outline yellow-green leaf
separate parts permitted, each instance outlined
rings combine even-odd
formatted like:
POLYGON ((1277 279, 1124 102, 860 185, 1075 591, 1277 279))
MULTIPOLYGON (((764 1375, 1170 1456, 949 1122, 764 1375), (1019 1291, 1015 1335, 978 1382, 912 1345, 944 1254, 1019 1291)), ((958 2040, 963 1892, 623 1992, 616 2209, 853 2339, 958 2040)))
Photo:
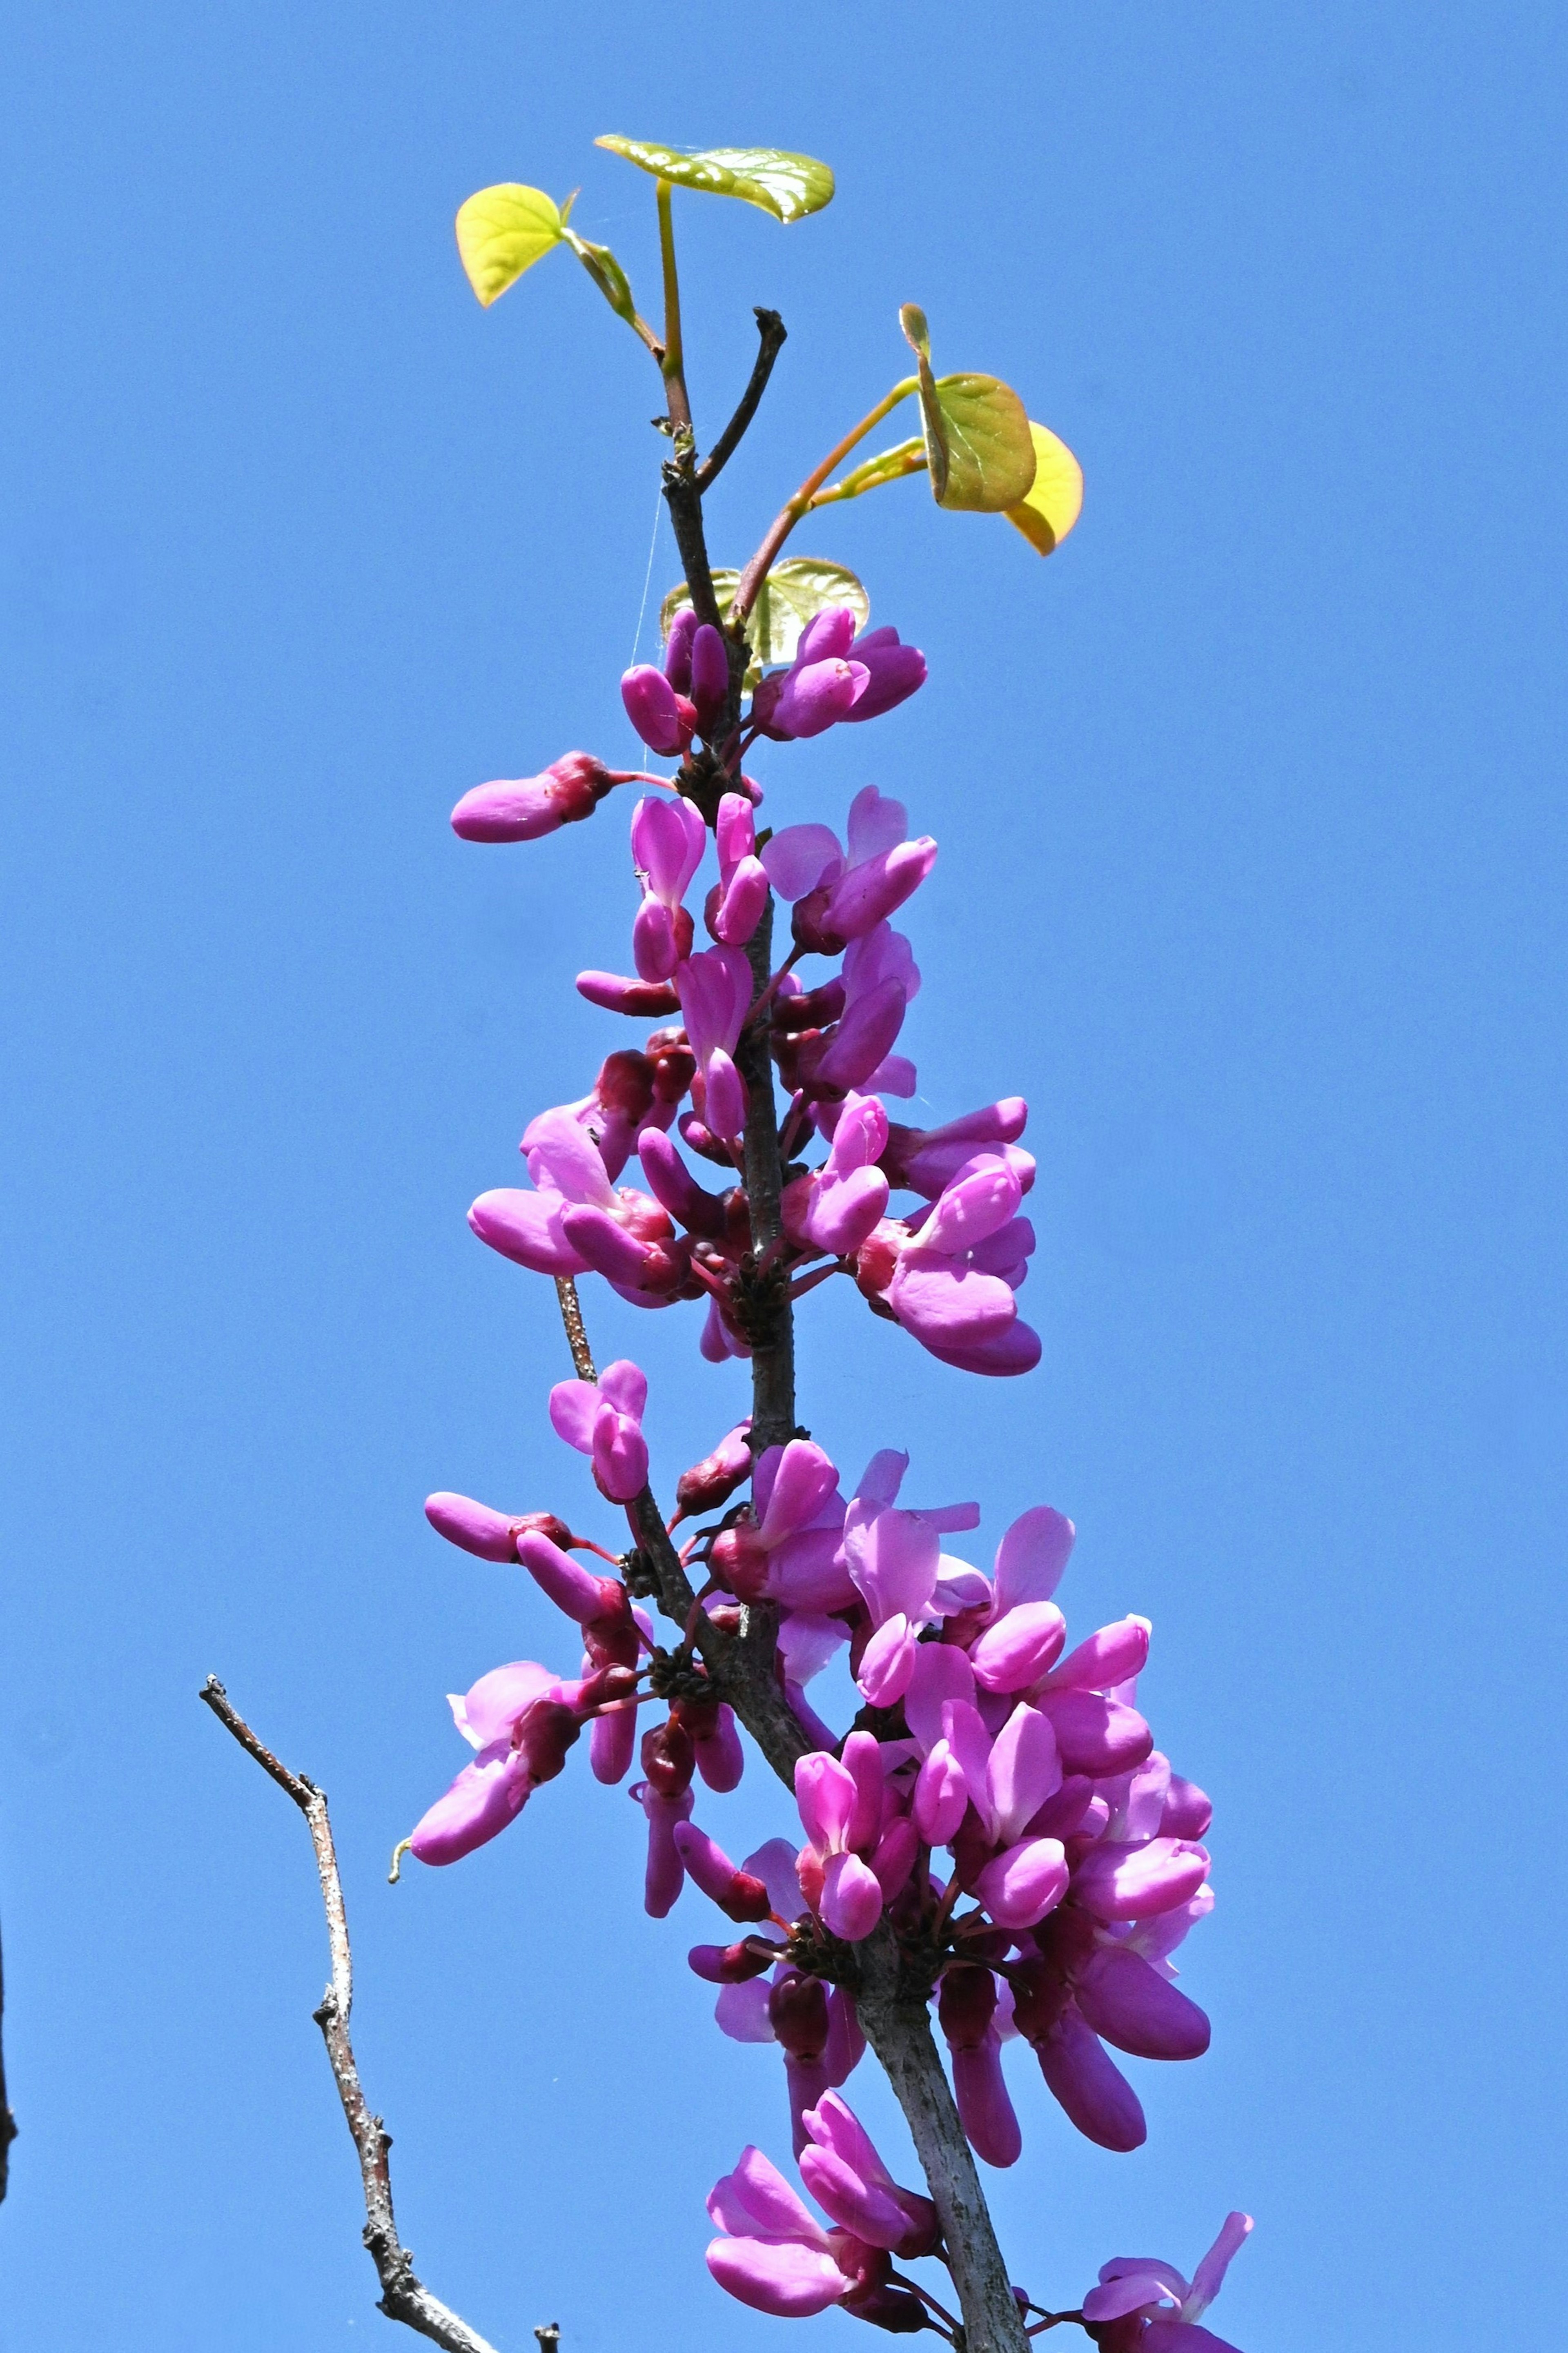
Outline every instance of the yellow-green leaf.
POLYGON ((1050 554, 1075 525, 1082 507, 1083 472, 1074 454, 1060 438, 1047 428, 1031 420, 1030 427, 1036 460, 1034 480, 1026 499, 1005 510, 1006 515, 1043 556, 1050 554))
POLYGON ((553 200, 542 191, 516 184, 500 184, 476 193, 461 206, 456 218, 457 243, 465 271, 481 305, 489 306, 528 269, 565 236, 562 214, 553 200))
POLYGON ((919 305, 905 304, 899 311, 900 328, 917 357, 919 396, 926 448, 934 498, 945 508, 975 512, 1002 512, 1024 500, 1032 484, 1036 461, 1026 412, 1017 395, 993 376, 968 374, 935 378, 930 364, 928 322, 919 305))
MULTIPOLYGON (((821 611, 847 605, 856 615, 857 632, 864 629, 869 618, 869 597, 861 581, 848 568, 826 560, 797 555, 774 565, 754 603, 746 627, 753 653, 747 681, 753 684, 763 668, 792 661, 806 625, 821 611)), ((666 641, 676 615, 692 602, 689 590, 683 580, 664 597, 660 613, 661 636, 666 641)), ((714 570, 712 576, 721 613, 727 617, 738 584, 739 573, 728 568, 714 570)))
POLYGON ((1033 483, 1036 460, 1026 412, 1018 396, 993 376, 966 374, 936 379, 928 393, 922 383, 922 407, 927 427, 927 450, 938 504, 949 509, 976 512, 1003 512, 1024 500, 1033 483), (938 487, 937 448, 941 452, 941 480, 938 487))
POLYGON ((595 142, 655 176, 684 188, 737 197, 760 207, 786 224, 823 209, 835 193, 832 168, 809 156, 765 148, 725 148, 689 152, 607 133, 595 142))

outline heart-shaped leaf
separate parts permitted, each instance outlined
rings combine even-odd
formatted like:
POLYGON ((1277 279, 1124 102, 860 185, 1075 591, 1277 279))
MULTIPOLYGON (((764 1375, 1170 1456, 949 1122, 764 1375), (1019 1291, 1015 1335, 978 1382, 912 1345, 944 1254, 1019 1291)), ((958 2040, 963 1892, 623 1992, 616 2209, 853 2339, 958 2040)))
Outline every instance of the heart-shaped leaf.
POLYGON ((457 242, 463 267, 479 301, 486 308, 567 234, 561 211, 545 192, 516 184, 500 184, 476 193, 461 206, 456 217, 457 242))
POLYGON ((989 375, 964 374, 936 379, 928 404, 924 383, 921 389, 927 456, 938 503, 948 509, 975 512, 1003 512, 1026 499, 1034 477, 1036 459, 1026 412, 1019 396, 1007 385, 989 375), (938 450, 942 477, 938 485, 938 450))
POLYGON ((1006 515, 1043 556, 1050 554, 1061 543, 1079 517, 1083 496, 1083 473, 1077 460, 1064 442, 1047 428, 1031 420, 1030 427, 1036 460, 1034 479, 1027 498, 1005 510, 1006 515))
POLYGON ((901 329, 917 356, 919 395, 927 453, 934 496, 940 506, 958 511, 1002 512, 1024 500, 1032 484, 1036 462, 1027 414, 1017 395, 993 376, 968 374, 935 378, 930 365, 928 324, 920 307, 906 303, 899 312, 901 329))
MULTIPOLYGON (((825 559, 799 556, 782 560, 772 567, 755 601, 746 627, 753 652, 747 682, 753 684, 764 668, 792 661, 805 627, 820 611, 847 606, 855 612, 857 631, 863 630, 869 618, 869 598, 860 579, 845 567, 825 559)), ((674 617, 693 601, 683 581, 664 598, 660 614, 661 636, 667 640, 674 617)), ((711 575, 721 612, 727 617, 739 582, 737 571, 721 568, 711 575)))
POLYGON ((834 195, 834 177, 830 166, 802 154, 763 148, 725 148, 690 152, 608 134, 595 142, 659 178, 685 188, 739 198, 764 209, 783 223, 789 223, 823 209, 834 195))

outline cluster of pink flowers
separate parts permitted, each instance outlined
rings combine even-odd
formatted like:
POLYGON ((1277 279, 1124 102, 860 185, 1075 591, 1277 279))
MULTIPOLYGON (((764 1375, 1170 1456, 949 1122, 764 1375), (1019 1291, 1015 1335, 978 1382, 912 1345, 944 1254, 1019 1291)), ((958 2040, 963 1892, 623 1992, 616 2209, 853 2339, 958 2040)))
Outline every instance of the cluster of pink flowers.
MULTIPOLYGON (((943 1546, 980 1520, 974 1504, 911 1510, 899 1503, 907 1456, 879 1452, 848 1498, 825 1451, 805 1439, 761 1455, 749 1500, 721 1510, 752 1470, 744 1424, 678 1482, 676 1523, 712 1514, 683 1542, 682 1562, 706 1571, 703 1606, 719 1625, 735 1627, 742 1605, 770 1600, 779 1609, 777 1671, 785 1697, 816 1745, 794 1771, 800 1838, 775 1837, 737 1864, 694 1818, 696 1783, 724 1794, 740 1780, 743 1755, 730 1708, 703 1696, 700 1662, 689 1659, 680 1696, 656 1698, 654 1628, 622 1580, 573 1556, 616 1557, 548 1514, 507 1516, 457 1495, 433 1495, 426 1510, 440 1534, 486 1558, 515 1557, 583 1635, 576 1677, 528 1662, 495 1668, 451 1704, 459 1730, 478 1752, 411 1835, 416 1858, 450 1862, 497 1834, 562 1765, 586 1723, 594 1775, 614 1784, 641 1757, 633 1794, 648 1820, 647 1911, 667 1915, 689 1879, 739 1935, 691 1948, 693 1971, 718 1987, 716 2023, 732 2039, 779 2046, 798 2155, 865 2049, 853 1997, 853 1951, 885 1917, 902 1940, 940 1957, 931 1990, 965 2133, 984 2161, 1003 2168, 1019 2158, 1022 2135, 1001 2064, 1004 2042, 1025 2041, 1050 2091, 1080 2132, 1107 2149, 1132 2150, 1146 2137, 1142 2105, 1109 2050, 1148 2060, 1191 2060, 1208 2047, 1207 2017, 1175 1984, 1171 1954, 1211 1907, 1208 1799, 1171 1769, 1136 1702, 1150 1628, 1136 1616, 1102 1627, 1071 1648, 1055 1595, 1075 1539, 1071 1522, 1044 1504, 1027 1511, 1003 1533, 988 1575, 943 1546), (807 1689, 842 1651, 864 1706, 842 1740, 814 1712, 807 1689)), ((588 1455, 601 1493, 631 1507, 647 1480, 643 1376, 626 1362, 553 1390, 549 1416, 567 1442, 588 1455)), ((830 2255, 851 2310, 890 2311, 885 2266, 842 2270, 839 2245, 830 2255)), ((810 2275, 828 2281, 818 2247, 810 2275)))
MULTIPOLYGON (((511 1516, 453 1493, 431 1496, 426 1512, 443 1536, 488 1560, 517 1560, 581 1634, 575 1674, 526 1661, 493 1669, 450 1705, 475 1755, 411 1833, 417 1859, 448 1864, 494 1837, 563 1767, 586 1725, 592 1774, 630 1787, 647 1820, 646 1911, 666 1916, 690 1882, 736 1933, 689 1951, 726 2036, 779 2048, 798 2163, 824 2227, 756 2147, 713 2190, 712 2275, 741 2301, 786 2316, 842 2308, 895 2333, 959 2324, 895 2264, 944 2254, 936 2207, 894 2182, 840 2093, 863 2055, 855 1948, 889 1935, 937 2013, 963 2131, 984 2162, 1012 2166, 1023 2139, 1001 2060, 1005 2042, 1027 2043, 1048 2089, 1078 2131, 1108 2150, 1133 2150, 1147 2135, 1141 2103, 1111 2052, 1151 2061, 1195 2059, 1209 2044, 1207 2017, 1175 1984, 1174 1950, 1211 1906, 1208 1799, 1160 1753, 1136 1697, 1151 1630, 1129 1616, 1071 1646, 1055 1595, 1075 1538, 1070 1521, 1040 1504, 1005 1529, 987 1573, 945 1547, 980 1523, 976 1504, 915 1510, 899 1501, 907 1456, 879 1452, 849 1495, 829 1454, 804 1436, 758 1451, 744 1422, 679 1480, 668 1531, 699 1591, 680 1644, 662 1650, 638 1596, 652 1589, 640 1535, 653 1506, 641 1369, 626 1360, 551 1391, 550 1421, 631 1531, 620 1555, 546 1512, 511 1516), (695 1816, 697 1794, 733 1791, 745 1763, 735 1719, 702 1665, 698 1612, 733 1634, 760 1604, 774 1611, 778 1692, 810 1746, 793 1771, 799 1827, 736 1862, 695 1816), (861 1706, 842 1737, 815 1710, 810 1687, 842 1652, 861 1706)), ((843 839, 816 822, 758 836, 759 789, 738 767, 750 742, 801 738, 888 710, 923 683, 925 659, 886 629, 858 637, 850 610, 820 614, 735 726, 727 641, 686 612, 674 622, 663 669, 640 665, 622 680, 624 706, 651 754, 683 763, 669 779, 569 754, 537 777, 469 793, 452 820, 469 839, 530 840, 586 817, 621 783, 654 786, 632 809, 631 972, 585 971, 577 986, 594 1005, 662 1025, 606 1060, 588 1095, 535 1116, 521 1140, 531 1185, 483 1193, 469 1215, 481 1240, 538 1274, 599 1277, 639 1308, 705 1302, 701 1352, 715 1362, 768 1345, 768 1315, 838 1272, 942 1362, 986 1376, 1026 1373, 1042 1351, 1016 1308, 1035 1237, 1021 1208, 1035 1176, 1018 1097, 924 1131, 890 1122, 884 1099, 913 1095, 916 1073, 897 1047, 921 976, 894 917, 930 873, 938 847, 872 786, 854 797, 843 839), (789 1099, 779 1133, 781 1233, 759 1255, 745 1183, 752 1097, 777 1068, 789 1099), (792 907, 792 946, 772 972, 752 946, 772 900, 792 907), (717 867, 696 917, 688 903, 711 843, 717 867), (724 1179, 703 1182, 681 1147, 724 1179)), ((1157 2261, 1109 2263, 1075 2314, 1041 2314, 1040 2327, 1071 2317, 1114 2353, 1225 2353, 1198 2322, 1249 2221, 1234 2215, 1192 2283, 1157 2261)))
MULTIPOLYGON (((937 842, 909 834, 906 809, 869 786, 853 799, 843 841, 821 823, 791 825, 758 844, 755 784, 719 796, 711 835, 718 872, 703 902, 704 948, 687 899, 710 844, 708 822, 674 779, 611 770, 573 753, 537 778, 481 786, 458 805, 453 826, 472 840, 530 839, 591 811, 616 783, 641 780, 664 788, 636 802, 630 832, 639 897, 631 923, 631 973, 584 971, 577 986, 589 1002, 627 1016, 663 1019, 639 1049, 610 1053, 587 1097, 536 1115, 522 1138, 532 1188, 497 1187, 475 1201, 469 1220, 479 1239, 524 1267, 553 1276, 597 1273, 639 1307, 705 1301, 701 1350, 712 1361, 751 1354, 742 1279, 753 1263, 743 1155, 748 1097, 736 1056, 748 1024, 758 1029, 790 1096, 779 1142, 789 1169, 783 1239, 769 1273, 796 1299, 834 1272, 851 1275, 869 1304, 943 1361, 980 1374, 1019 1375, 1038 1363, 1042 1345, 1016 1310, 1035 1234, 1021 1209, 1036 1166, 1019 1144, 1028 1107, 1011 1097, 927 1132, 890 1123, 883 1100, 913 1095, 916 1071, 895 1048, 920 980, 909 942, 890 922, 932 870, 937 842), (771 894, 792 907, 792 948, 760 987, 747 954, 771 894), (699 1179, 674 1138, 729 1180, 716 1189, 699 1179), (809 956, 838 966, 807 987, 797 967, 809 956), (889 1214, 894 1191, 914 1194, 922 1204, 912 1215, 889 1214), (620 1182, 635 1155, 641 1186, 620 1182)), ((924 658, 885 629, 857 639, 846 607, 821 615, 804 631, 793 667, 761 681, 746 734, 812 735, 836 720, 874 716, 914 691, 925 678, 924 658)), ((652 751, 681 758, 725 704, 728 661, 719 632, 677 618, 664 670, 642 665, 622 681, 627 708, 652 751)))

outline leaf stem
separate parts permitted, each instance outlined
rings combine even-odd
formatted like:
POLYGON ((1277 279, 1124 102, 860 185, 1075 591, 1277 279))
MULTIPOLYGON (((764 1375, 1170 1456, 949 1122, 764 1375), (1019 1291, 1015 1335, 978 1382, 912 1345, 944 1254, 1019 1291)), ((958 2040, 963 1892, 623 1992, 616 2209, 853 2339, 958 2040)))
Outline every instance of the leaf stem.
POLYGON ((900 402, 918 389, 917 376, 903 379, 854 426, 803 482, 782 509, 742 575, 731 609, 732 621, 742 623, 748 614, 768 572, 797 522, 810 509, 815 495, 839 464, 900 402))
POLYGON ((661 178, 657 183, 657 201, 664 297, 664 329, 662 370, 665 384, 669 420, 675 431, 692 429, 692 416, 684 376, 679 285, 673 229, 672 184, 661 178))

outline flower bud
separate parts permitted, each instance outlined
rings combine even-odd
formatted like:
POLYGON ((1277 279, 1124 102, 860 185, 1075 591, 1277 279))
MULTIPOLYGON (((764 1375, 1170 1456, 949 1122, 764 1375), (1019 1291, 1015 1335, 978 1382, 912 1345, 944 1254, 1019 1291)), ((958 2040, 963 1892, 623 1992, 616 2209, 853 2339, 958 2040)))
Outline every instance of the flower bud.
POLYGON ((791 1971, 775 1983, 768 1995, 768 2019, 778 2041, 794 2059, 813 2062, 821 2059, 828 2042, 830 2026, 827 1990, 821 1979, 791 1971))
POLYGON ((665 649, 664 674, 676 694, 686 694, 691 691, 693 644, 698 628, 697 616, 689 606, 677 613, 672 624, 665 649))
POLYGON ((706 734, 722 714, 728 697, 730 675, 728 652, 723 634, 710 624, 701 624, 692 637, 689 683, 683 691, 690 695, 702 731, 706 734))
POLYGON ((694 1746, 688 1733, 673 1718, 662 1725, 652 1727, 643 1735, 641 1746, 641 1762, 650 1786, 657 1796, 669 1799, 688 1790, 695 1769, 694 1746))
POLYGON ((750 1476, 753 1465, 748 1439, 750 1422, 749 1416, 728 1432, 708 1456, 682 1473, 676 1484, 675 1494, 679 1516, 687 1517, 717 1508, 750 1476))
POLYGON ((588 818, 615 781, 600 762, 583 752, 571 752, 552 764, 538 776, 515 780, 498 780, 474 787, 459 801, 451 815, 452 828, 464 839, 484 842, 529 840, 543 838, 567 824, 588 818))
POLYGON ((645 663, 626 670, 621 681, 622 703, 640 738, 660 756, 681 756, 688 748, 696 717, 690 703, 678 694, 662 670, 645 663))
POLYGON ((990 2029, 997 2000, 995 1980, 991 1971, 975 1963, 961 1961, 952 1964, 941 1978, 938 2013, 944 2035, 954 2051, 977 2049, 990 2029))

